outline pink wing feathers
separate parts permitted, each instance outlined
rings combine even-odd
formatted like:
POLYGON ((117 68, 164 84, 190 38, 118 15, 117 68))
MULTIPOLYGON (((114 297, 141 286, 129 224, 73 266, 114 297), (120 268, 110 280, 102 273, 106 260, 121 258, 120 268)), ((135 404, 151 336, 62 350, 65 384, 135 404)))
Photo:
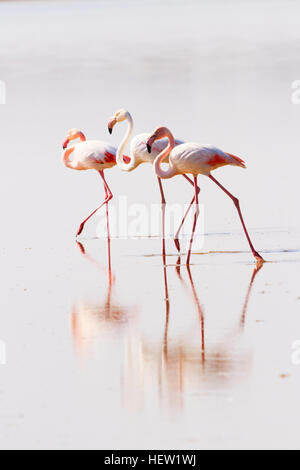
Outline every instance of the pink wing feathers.
POLYGON ((240 158, 236 156, 229 153, 226 153, 226 155, 222 154, 216 154, 211 157, 208 161, 208 164, 214 169, 227 165, 235 165, 246 169, 246 165, 244 161, 240 158), (229 156, 232 161, 228 161, 230 160, 225 156, 229 156))
MULTIPOLYGON (((109 152, 105 152, 105 163, 116 163, 116 156, 113 154, 109 152)), ((124 156, 123 158, 125 163, 127 164, 130 163, 130 158, 128 156, 124 156)))

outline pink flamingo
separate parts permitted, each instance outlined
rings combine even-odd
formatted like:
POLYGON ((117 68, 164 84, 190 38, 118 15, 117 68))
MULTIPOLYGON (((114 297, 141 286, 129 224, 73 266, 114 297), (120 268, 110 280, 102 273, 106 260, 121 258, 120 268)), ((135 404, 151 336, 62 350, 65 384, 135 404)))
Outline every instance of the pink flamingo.
MULTIPOLYGON (((153 144, 151 155, 148 153, 146 143, 151 134, 147 133, 139 134, 132 139, 130 149, 130 159, 124 159, 123 155, 124 151, 132 136, 134 124, 131 114, 126 109, 122 109, 117 111, 113 117, 109 120, 108 127, 109 133, 112 134, 114 126, 118 123, 128 121, 128 128, 124 138, 117 149, 116 158, 118 166, 122 171, 130 172, 137 168, 142 163, 153 163, 155 159, 162 151, 166 146, 168 142, 166 138, 153 144)), ((193 198, 189 207, 183 219, 175 236, 174 240, 176 248, 180 252, 179 234, 189 212, 196 198, 193 198)), ((158 183, 161 196, 161 201, 163 209, 163 238, 165 241, 164 214, 166 201, 162 184, 161 179, 158 177, 158 183)), ((192 180, 183 174, 184 178, 193 186, 194 184, 192 180)), ((176 139, 175 144, 176 145, 182 144, 183 142, 176 139)), ((198 187, 197 191, 199 194, 200 190, 198 187)))
POLYGON ((196 205, 193 228, 190 243, 187 260, 187 264, 190 264, 191 253, 195 231, 199 214, 197 183, 197 179, 199 174, 207 176, 225 192, 231 199, 234 203, 239 215, 248 242, 253 255, 260 263, 265 262, 260 254, 255 250, 249 235, 241 212, 239 200, 234 196, 211 175, 211 171, 226 165, 239 166, 237 167, 246 168, 244 161, 238 157, 225 152, 211 145, 203 145, 196 143, 185 143, 176 147, 173 135, 167 127, 158 127, 147 141, 148 152, 151 153, 154 142, 167 137, 169 141, 168 145, 156 158, 153 165, 156 174, 159 178, 168 179, 180 174, 191 173, 194 178, 195 195, 194 199, 196 205), (167 156, 169 157, 169 168, 165 170, 160 166, 167 156))
MULTIPOLYGON (((85 136, 79 129, 71 129, 68 133, 67 139, 64 141, 63 146, 64 151, 63 153, 62 160, 66 167, 80 171, 92 169, 98 171, 103 181, 105 193, 105 200, 80 224, 76 237, 81 234, 86 223, 95 213, 105 205, 108 207, 108 204, 113 197, 113 195, 106 181, 104 174, 104 170, 116 166, 116 148, 105 142, 97 140, 91 140, 87 141, 85 136), (80 141, 73 146, 68 148, 70 142, 80 138, 80 141), (72 155, 72 160, 69 159, 72 155)), ((108 220, 108 210, 107 212, 107 222, 108 220)), ((126 157, 123 158, 126 162, 126 157)))

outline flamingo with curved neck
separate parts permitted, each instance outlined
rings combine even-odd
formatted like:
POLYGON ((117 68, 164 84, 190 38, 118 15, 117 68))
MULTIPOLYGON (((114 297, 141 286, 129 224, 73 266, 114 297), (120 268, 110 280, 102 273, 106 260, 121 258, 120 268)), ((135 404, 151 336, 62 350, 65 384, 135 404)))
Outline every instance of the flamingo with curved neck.
POLYGON ((73 129, 69 131, 67 139, 63 142, 63 149, 65 149, 62 156, 62 160, 65 166, 72 169, 79 169, 78 166, 78 161, 74 160, 70 161, 70 156, 72 155, 75 150, 75 144, 71 147, 67 148, 70 142, 78 138, 80 139, 80 142, 85 142, 86 138, 84 134, 80 131, 75 129, 73 129))
POLYGON ((105 199, 102 204, 93 211, 80 225, 76 237, 81 234, 86 223, 95 213, 105 205, 107 208, 107 221, 109 224, 108 217, 108 203, 114 197, 106 181, 104 174, 104 170, 116 166, 116 149, 109 144, 102 141, 92 140, 87 141, 85 135, 79 129, 71 129, 68 133, 67 137, 63 143, 63 147, 64 151, 62 156, 62 160, 65 166, 71 169, 83 171, 92 169, 98 171, 102 179, 105 192, 105 199), (76 144, 68 148, 69 143, 78 139, 80 140, 76 144))
POLYGON ((199 214, 198 195, 197 189, 198 185, 197 180, 199 174, 207 176, 232 199, 237 210, 248 242, 253 255, 261 264, 264 261, 260 254, 255 250, 246 227, 240 207, 239 200, 234 196, 211 175, 211 172, 223 166, 230 165, 246 168, 245 163, 242 159, 231 154, 224 152, 216 147, 209 145, 203 145, 195 143, 186 143, 175 147, 174 142, 174 138, 170 130, 165 127, 158 127, 147 141, 147 149, 151 154, 154 143, 159 140, 166 138, 170 141, 168 147, 159 154, 154 161, 153 165, 156 174, 159 178, 168 179, 180 174, 190 173, 194 176, 195 196, 195 212, 194 221, 187 260, 187 264, 190 264, 191 253, 195 231, 199 214), (166 171, 162 168, 161 164, 168 155, 169 159, 169 167, 166 171))
MULTIPOLYGON (((165 149, 168 142, 166 138, 153 143, 151 155, 148 151, 147 146, 147 141, 150 137, 150 133, 139 134, 132 139, 134 124, 131 114, 126 109, 121 109, 109 120, 108 127, 109 132, 111 135, 116 124, 126 121, 128 122, 126 133, 117 150, 116 159, 118 167, 123 171, 129 172, 133 170, 143 163, 153 163, 156 157, 165 149), (125 150, 131 139, 130 152, 130 161, 124 157, 125 150)), ((180 252, 179 234, 181 230, 194 201, 194 197, 184 217, 176 234, 174 241, 176 248, 180 252)), ((161 196, 161 201, 163 209, 163 237, 165 240, 164 224, 165 226, 164 214, 166 201, 161 180, 159 177, 158 180, 159 189, 161 196)), ((192 180, 183 174, 184 178, 193 186, 195 185, 192 180)), ((173 138, 174 146, 182 143, 182 142, 173 138)), ((200 192, 199 187, 196 191, 200 192)))
MULTIPOLYGON (((126 112, 126 120, 128 121, 128 125, 126 133, 123 139, 117 149, 116 158, 117 164, 119 168, 123 171, 131 172, 132 171, 139 166, 143 162, 138 157, 137 153, 133 151, 130 154, 130 159, 126 162, 124 159, 124 153, 127 146, 132 136, 134 126, 133 119, 129 112, 126 112)), ((109 132, 112 133, 113 128, 114 124, 110 121, 109 128, 109 132)), ((117 121, 120 122, 122 121, 117 121)))
POLYGON ((161 166, 162 163, 170 154, 175 147, 175 140, 172 134, 168 128, 162 127, 155 133, 150 137, 147 143, 147 148, 149 153, 152 153, 152 148, 153 144, 156 140, 160 140, 160 135, 164 135, 164 137, 167 137, 169 142, 167 147, 157 156, 153 163, 155 172, 160 178, 165 179, 170 179, 178 174, 172 164, 172 160, 169 160, 169 165, 168 169, 163 169, 161 166))

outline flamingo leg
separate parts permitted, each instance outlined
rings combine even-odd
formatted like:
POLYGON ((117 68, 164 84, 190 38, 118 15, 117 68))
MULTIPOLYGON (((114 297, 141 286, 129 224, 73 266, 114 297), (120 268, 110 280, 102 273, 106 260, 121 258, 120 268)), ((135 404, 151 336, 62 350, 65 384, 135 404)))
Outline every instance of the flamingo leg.
POLYGON ((174 240, 175 245, 178 252, 180 253, 181 249, 180 243, 179 240, 179 236, 186 219, 195 201, 195 197, 194 196, 183 218, 175 235, 174 240))
MULTIPOLYGON (((194 196, 183 218, 175 235, 174 240, 175 245, 178 252, 180 253, 181 249, 179 240, 179 236, 183 226, 190 211, 195 201, 195 197, 194 196)), ((194 186, 194 182, 186 175, 183 175, 184 178, 193 186, 194 186)), ((200 190, 199 186, 197 189, 198 194, 199 196, 200 190)))
POLYGON ((157 180, 158 179, 159 188, 161 196, 161 200, 162 220, 162 229, 163 245, 162 250, 163 248, 163 259, 165 265, 166 263, 166 246, 165 227, 165 217, 166 205, 166 201, 163 188, 162 182, 160 178, 158 176, 157 180))
POLYGON ((163 263, 164 281, 165 291, 166 313, 165 333, 164 336, 164 353, 167 358, 168 338, 169 314, 170 310, 169 292, 168 288, 167 269, 166 257, 165 236, 165 219, 166 201, 163 188, 162 182, 160 178, 158 178, 159 189, 161 194, 162 214, 162 222, 163 240, 162 255, 163 263))
POLYGON ((198 193, 197 176, 195 176, 194 179, 195 199, 195 210, 194 221, 191 238, 190 243, 190 245, 187 259, 187 263, 188 267, 190 265, 190 261, 192 248, 194 237, 195 232, 199 215, 199 208, 198 197, 198 193))
POLYGON ((110 196, 109 189, 107 184, 105 180, 105 182, 104 186, 105 190, 106 204, 106 208, 107 226, 107 234, 109 241, 110 239, 110 230, 109 215, 109 211, 108 200, 110 196))
POLYGON ((238 199, 234 196, 220 183, 211 175, 209 175, 209 178, 229 196, 233 202, 237 210, 248 242, 253 255, 258 261, 263 262, 264 262, 264 260, 260 254, 256 251, 253 245, 246 227, 240 207, 240 204, 238 199))
POLYGON ((105 194, 106 195, 105 199, 102 204, 93 211, 80 225, 78 231, 76 235, 78 237, 82 232, 87 221, 99 210, 113 198, 113 195, 105 179, 103 171, 99 171, 99 173, 102 179, 104 184, 105 194))
POLYGON ((206 357, 205 356, 205 320, 204 313, 201 306, 198 295, 196 290, 191 271, 190 266, 187 266, 187 269, 189 278, 191 285, 194 298, 196 306, 198 311, 200 324, 201 332, 201 349, 202 363, 204 366, 206 357))
POLYGON ((109 283, 111 289, 112 282, 112 278, 111 259, 111 241, 110 230, 109 211, 109 206, 108 202, 109 202, 108 197, 109 199, 110 192, 109 188, 105 180, 104 179, 105 182, 104 187, 105 185, 105 190, 106 200, 108 200, 106 204, 106 208, 107 228, 107 233, 108 253, 108 265, 109 279, 109 283))

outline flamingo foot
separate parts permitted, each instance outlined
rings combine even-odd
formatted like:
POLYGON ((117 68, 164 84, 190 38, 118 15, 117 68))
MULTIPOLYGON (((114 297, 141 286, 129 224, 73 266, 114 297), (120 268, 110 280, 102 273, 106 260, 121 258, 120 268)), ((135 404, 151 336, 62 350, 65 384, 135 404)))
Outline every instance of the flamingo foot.
POLYGON ((175 238, 174 240, 175 246, 178 252, 179 254, 181 250, 181 248, 180 243, 178 238, 175 238))
POLYGON ((262 257, 258 252, 254 251, 253 254, 253 255, 256 259, 258 263, 262 265, 262 264, 266 262, 265 261, 262 257))
POLYGON ((79 228, 77 233, 76 236, 77 237, 82 233, 84 226, 84 224, 82 223, 79 228))
POLYGON ((84 246, 80 243, 81 242, 76 241, 77 245, 79 248, 82 254, 84 255, 86 254, 84 246))

